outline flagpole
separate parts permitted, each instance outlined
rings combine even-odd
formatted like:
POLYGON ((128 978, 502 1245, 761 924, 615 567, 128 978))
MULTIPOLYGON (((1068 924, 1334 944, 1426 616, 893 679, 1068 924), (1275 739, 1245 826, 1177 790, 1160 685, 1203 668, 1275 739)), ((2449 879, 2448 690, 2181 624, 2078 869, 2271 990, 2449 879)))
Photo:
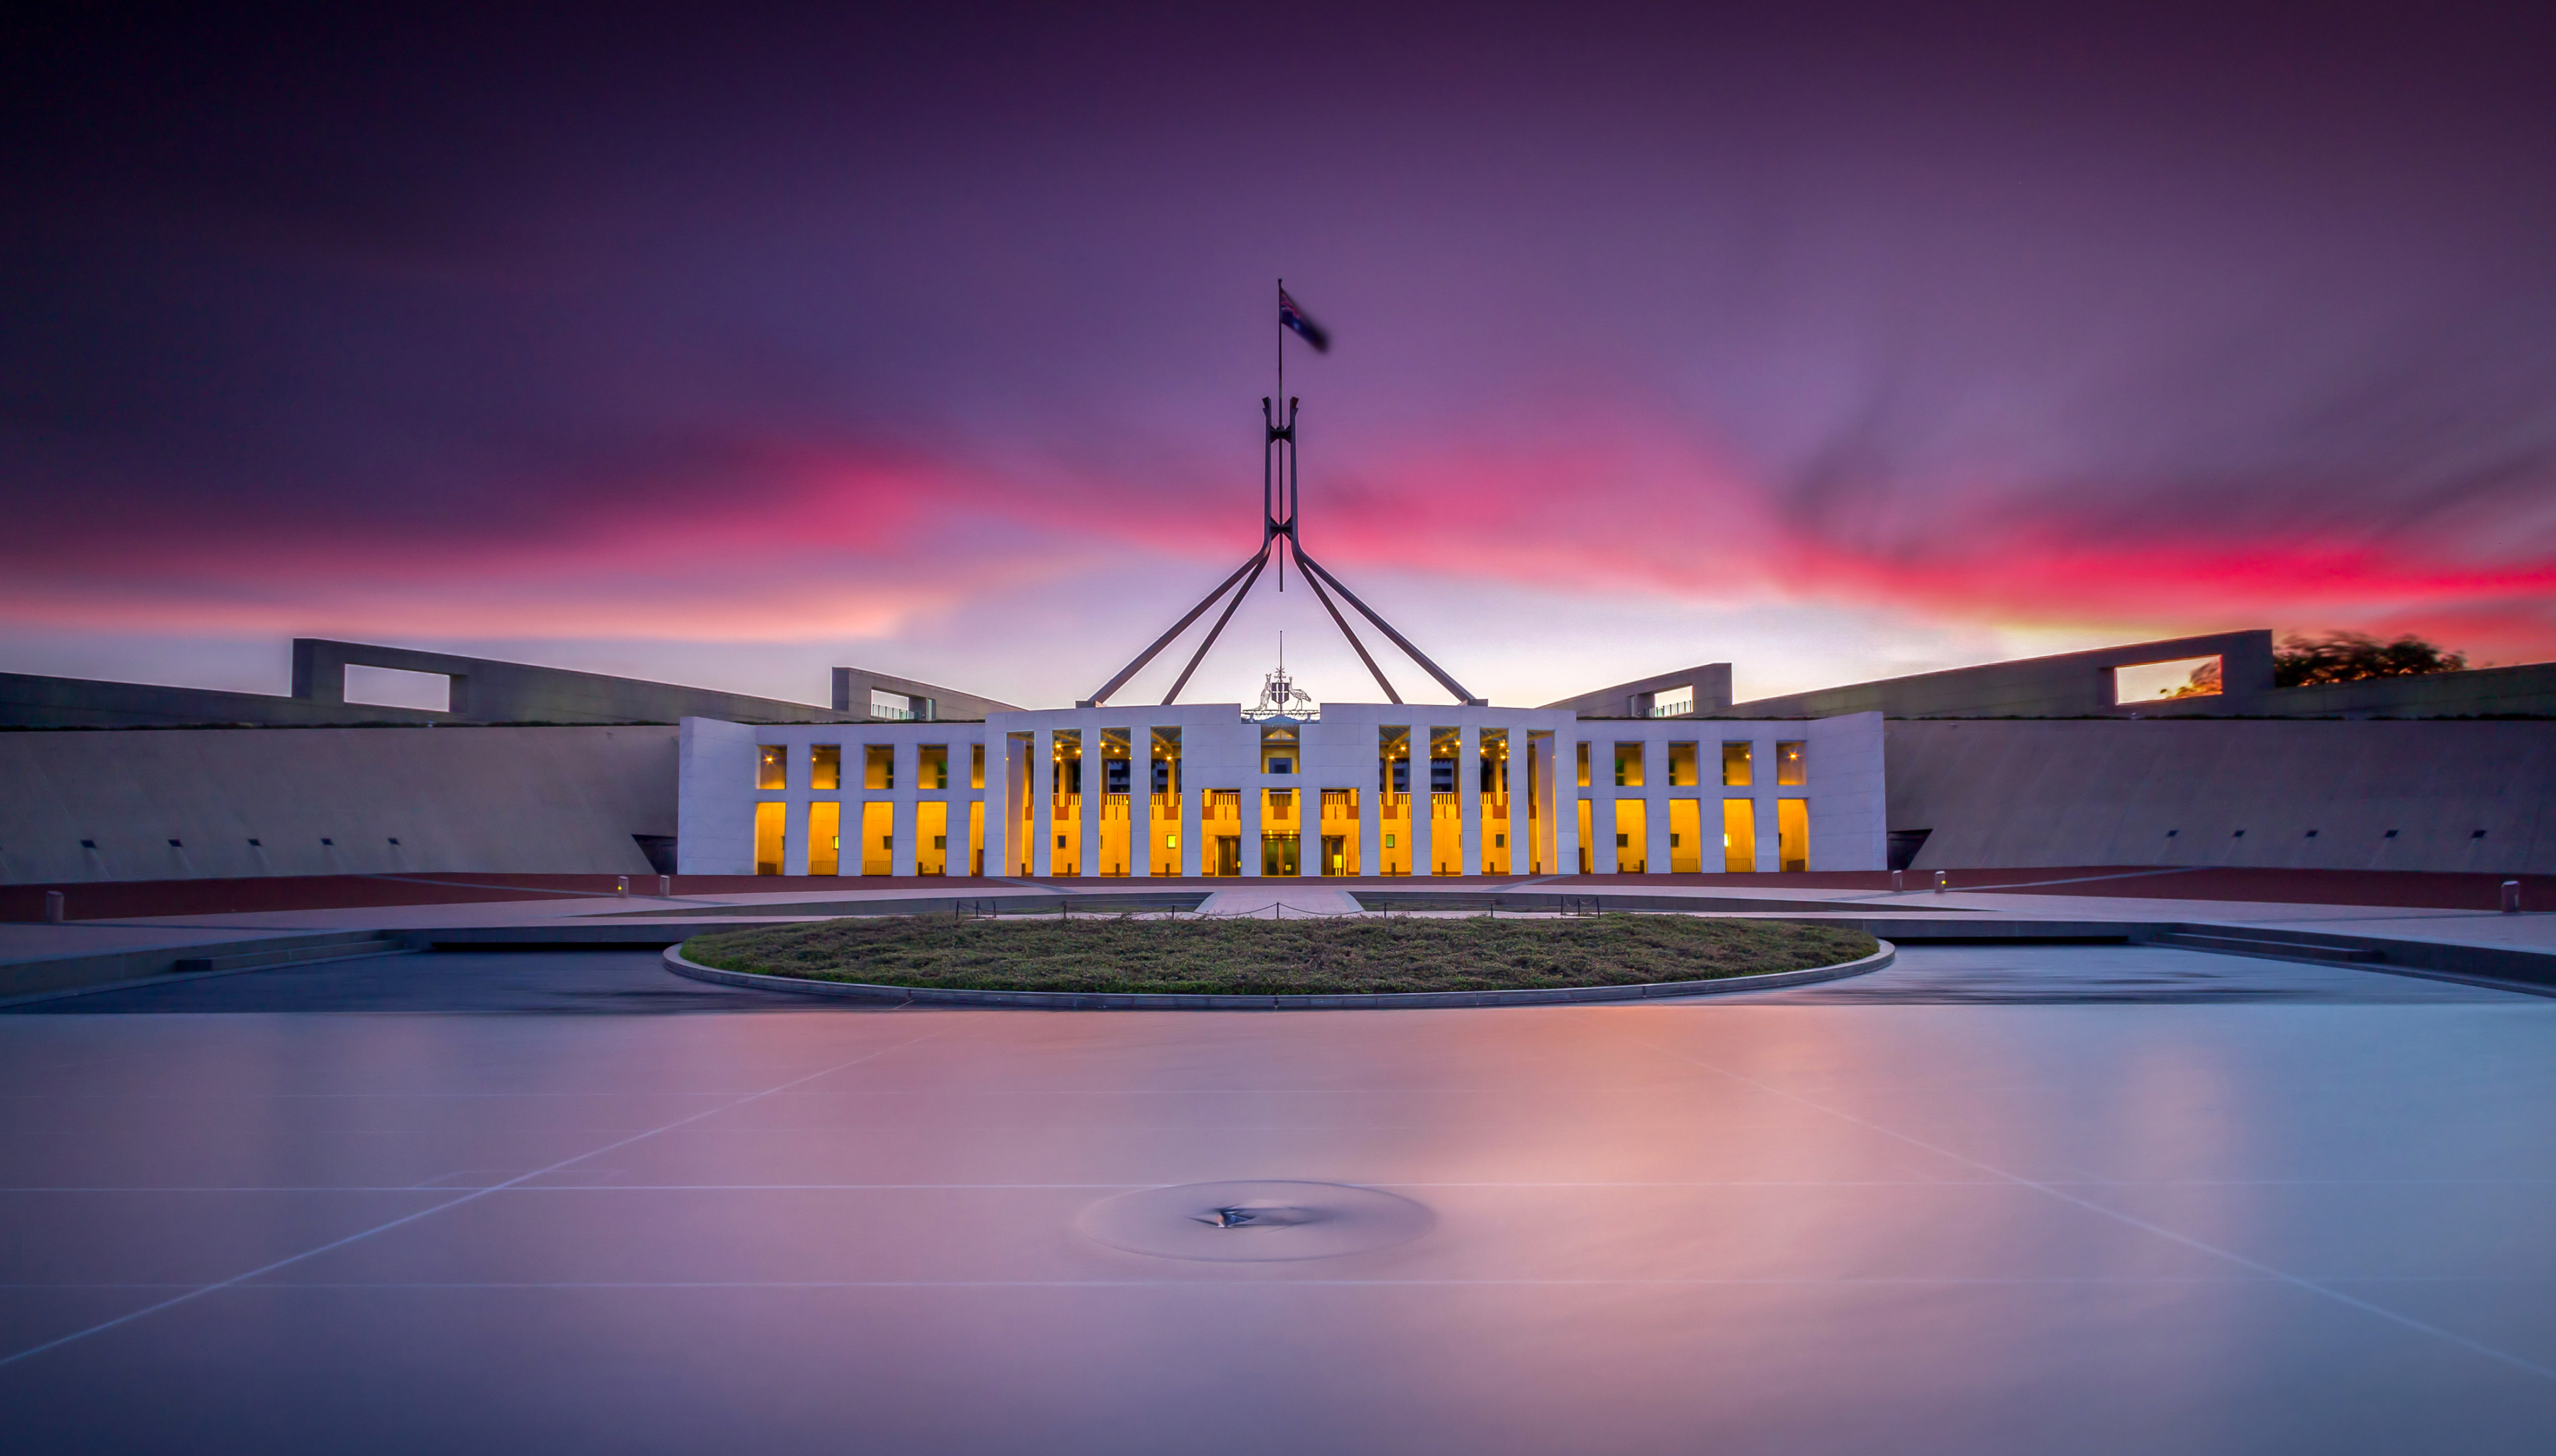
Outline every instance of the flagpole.
MULTIPOLYGON (((1277 374, 1277 402, 1280 412, 1286 411, 1286 397, 1284 387, 1284 340, 1288 330, 1283 322, 1278 329, 1277 374)), ((1282 546, 1278 554, 1278 588, 1282 593, 1284 589, 1286 548, 1282 546)), ((1286 299, 1282 277, 1277 280, 1278 303, 1283 316, 1286 299)), ((1294 447, 1291 436, 1288 445, 1292 465, 1294 447)), ((1280 481, 1280 489, 1284 491, 1284 477, 1280 481)))

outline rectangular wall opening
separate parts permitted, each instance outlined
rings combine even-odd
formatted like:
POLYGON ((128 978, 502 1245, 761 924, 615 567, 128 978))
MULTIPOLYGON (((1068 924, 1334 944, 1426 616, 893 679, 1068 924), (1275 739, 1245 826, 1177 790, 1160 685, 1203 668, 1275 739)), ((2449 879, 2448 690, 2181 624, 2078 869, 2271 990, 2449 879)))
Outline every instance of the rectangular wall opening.
POLYGON ((894 804, 886 801, 870 801, 862 803, 861 854, 861 874, 865 876, 888 876, 893 873, 894 829, 894 804))
POLYGON ((1644 771, 1645 744, 1638 742, 1618 742, 1613 747, 1613 783, 1616 788, 1644 786, 1644 771))
POLYGON ((1647 828, 1646 801, 1636 798, 1619 798, 1614 800, 1615 868, 1618 874, 1642 874, 1647 872, 1647 828))
POLYGON ((1430 739, 1430 770, 1429 852, 1433 876, 1461 877, 1466 859, 1460 783, 1461 733, 1460 727, 1432 727, 1430 739))
POLYGON ((1667 759, 1668 781, 1670 788, 1700 786, 1699 767, 1699 745, 1694 742, 1673 742, 1667 745, 1667 759))
POLYGON ((1526 792, 1529 815, 1529 873, 1542 875, 1559 862, 1555 859, 1556 817, 1553 811, 1555 735, 1550 731, 1529 730, 1527 741, 1526 766, 1526 792))
POLYGON ((1319 830, 1321 856, 1316 870, 1320 875, 1334 877, 1354 876, 1359 873, 1359 818, 1358 790, 1352 789, 1321 789, 1319 830))
POLYGON ((922 800, 916 805, 915 850, 917 876, 947 876, 948 856, 948 802, 943 800, 922 800))
POLYGON ((888 721, 929 721, 936 717, 934 700, 894 693, 873 687, 870 691, 868 717, 888 721))
POLYGON ((1786 873, 1808 871, 1808 800, 1787 797, 1777 802, 1779 868, 1786 873))
POLYGON ((1409 876, 1412 862, 1410 795, 1410 730, 1408 726, 1388 726, 1379 728, 1379 804, 1380 842, 1378 852, 1378 874, 1385 876, 1409 876))
POLYGON ((2224 662, 2220 656, 2114 667, 2111 670, 2115 705, 2135 705, 2141 703, 2221 694, 2224 687, 2224 662))
POLYGON ((1752 745, 1747 741, 1725 742, 1722 746, 1722 784, 1726 787, 1749 787, 1752 779, 1752 745))
POLYGON ((1776 782, 1779 787, 1801 787, 1807 784, 1806 744, 1801 741, 1780 741, 1775 744, 1777 774, 1776 782))
POLYGON ((1005 745, 1006 764, 1007 873, 1021 878, 1033 875, 1034 851, 1039 832, 1035 787, 1035 734, 1030 732, 1008 732, 1005 745))
POLYGON ((1753 801, 1745 798, 1725 798, 1723 804, 1724 873, 1753 873, 1756 869, 1755 824, 1753 801))
POLYGON ((755 874, 759 876, 777 876, 783 874, 786 861, 786 819, 788 805, 778 802, 761 802, 756 805, 755 820, 755 874))
POLYGON ((828 800, 812 802, 809 809, 809 875, 834 876, 839 873, 840 829, 840 802, 828 800))
POLYGON ((1098 873, 1104 877, 1129 877, 1135 872, 1137 823, 1134 814, 1132 732, 1131 728, 1102 728, 1099 733, 1102 790, 1098 813, 1098 873))
POLYGON ((1578 873, 1585 875, 1594 874, 1594 811, 1592 801, 1584 797, 1578 800, 1578 826, 1579 836, 1578 873))
POLYGON ((1262 875, 1266 877, 1296 877, 1301 871, 1301 824, 1298 813, 1299 791, 1289 789, 1263 789, 1262 820, 1262 875))
POLYGON ((968 875, 981 878, 984 874, 985 839, 984 834, 985 803, 980 799, 968 803, 967 827, 969 851, 968 862, 968 875))
POLYGON ((756 787, 759 791, 786 790, 788 751, 784 746, 769 745, 759 747, 756 774, 756 787))
POLYGON ((1082 843, 1083 742, 1081 729, 1053 730, 1051 752, 1052 790, 1047 816, 1051 877, 1079 877, 1082 873, 1082 843))
POLYGON ((1241 789, 1207 789, 1202 804, 1203 846, 1207 851, 1202 867, 1204 875, 1217 877, 1239 877, 1241 870, 1241 789))
POLYGON ((352 665, 345 666, 341 695, 345 703, 449 712, 452 677, 448 674, 352 665))
POLYGON ((918 768, 917 789, 932 791, 948 790, 950 784, 948 745, 925 745, 918 747, 918 768))
POLYGON ((1176 878, 1183 874, 1180 841, 1182 813, 1180 790, 1181 767, 1181 728, 1155 728, 1150 732, 1148 842, 1152 876, 1176 878))
POLYGON ((810 786, 813 790, 837 791, 841 789, 841 749, 839 745, 816 745, 811 747, 811 773, 810 786))
POLYGON ((892 745, 869 745, 864 748, 864 768, 863 789, 867 790, 893 790, 895 787, 894 776, 894 749, 892 745))
POLYGON ((1670 874, 1699 874, 1704 872, 1701 801, 1693 798, 1678 798, 1669 801, 1670 825, 1670 874))
POLYGON ((1482 875, 1505 875, 1511 873, 1509 754, 1508 729, 1486 728, 1479 731, 1479 795, 1477 823, 1481 842, 1479 860, 1482 875))

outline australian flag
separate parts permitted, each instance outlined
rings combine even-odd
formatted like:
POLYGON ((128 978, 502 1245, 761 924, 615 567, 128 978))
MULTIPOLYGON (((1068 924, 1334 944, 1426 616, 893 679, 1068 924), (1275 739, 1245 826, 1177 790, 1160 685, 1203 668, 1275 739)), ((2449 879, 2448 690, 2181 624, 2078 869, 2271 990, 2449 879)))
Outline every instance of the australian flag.
POLYGON ((1280 323, 1298 333, 1319 352, 1328 352, 1330 339, 1328 332, 1312 320, 1282 287, 1280 291, 1280 323))

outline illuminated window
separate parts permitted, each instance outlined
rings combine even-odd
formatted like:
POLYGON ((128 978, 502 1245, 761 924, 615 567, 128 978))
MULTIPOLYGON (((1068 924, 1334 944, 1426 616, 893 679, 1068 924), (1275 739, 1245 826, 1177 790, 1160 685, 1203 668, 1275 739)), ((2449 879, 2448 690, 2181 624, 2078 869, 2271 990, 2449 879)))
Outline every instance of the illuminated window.
POLYGON ((947 745, 921 745, 918 750, 918 789, 932 790, 946 790, 949 787, 949 750, 947 745))
POLYGON ((1136 872, 1136 851, 1140 848, 1133 792, 1132 729, 1121 727, 1099 730, 1102 792, 1097 815, 1098 851, 1097 872, 1104 877, 1126 877, 1136 872))
POLYGON ((985 746, 981 743, 970 745, 970 789, 981 789, 985 787, 985 746))
POLYGON ((1263 789, 1262 832, 1262 875, 1270 877, 1295 877, 1301 873, 1301 833, 1297 813, 1297 793, 1295 789, 1263 789))
POLYGON ((1747 873, 1756 871, 1753 801, 1745 798, 1723 799, 1725 863, 1725 873, 1747 873))
MULTIPOLYGON (((982 800, 974 800, 968 804, 968 874, 980 878, 984 873, 984 819, 985 805, 982 800)), ((979 763, 981 767, 981 746, 978 747, 979 763)))
POLYGON ((892 745, 868 745, 864 749, 865 761, 863 788, 870 790, 890 790, 894 789, 894 749, 892 745))
POLYGON ((1356 789, 1321 789, 1319 827, 1321 851, 1317 872, 1325 876, 1348 876, 1359 874, 1359 812, 1356 789))
POLYGON ((1285 726, 1264 726, 1261 730, 1261 772, 1270 775, 1293 775, 1299 772, 1301 756, 1300 734, 1296 728, 1285 726))
POLYGON ((920 876, 946 876, 948 863, 947 848, 948 802, 939 800, 923 800, 916 805, 916 874, 920 876))
POLYGON ((894 804, 882 800, 862 803, 861 858, 861 874, 865 876, 888 876, 893 874, 893 826, 894 804))
POLYGON ((1380 849, 1377 873, 1390 877, 1409 876, 1412 871, 1411 837, 1410 727, 1387 726, 1379 728, 1379 793, 1380 849))
POLYGON ((838 790, 841 787, 841 750, 839 745, 814 745, 811 750, 811 789, 818 790, 838 790))
POLYGON ((759 790, 780 790, 786 789, 787 748, 782 746, 764 746, 759 749, 759 756, 756 786, 759 790))
POLYGON ((1645 801, 1638 798, 1620 798, 1613 801, 1616 836, 1615 869, 1618 874, 1641 874, 1647 871, 1647 826, 1645 801))
POLYGON ((1806 744, 1800 741, 1779 741, 1775 746, 1777 765, 1777 786, 1806 786, 1806 744))
POLYGON ((1808 870, 1808 831, 1807 800, 1795 798, 1779 799, 1777 806, 1779 867, 1785 872, 1799 872, 1808 870))
POLYGON ((1642 787, 1644 783, 1644 761, 1645 745, 1638 742, 1619 742, 1614 745, 1613 784, 1617 787, 1642 787))
POLYGON ((1742 742, 1725 742, 1722 747, 1723 761, 1722 783, 1727 787, 1747 787, 1751 785, 1752 765, 1751 743, 1742 742))
POLYGON ((809 874, 814 875, 837 875, 839 868, 840 801, 821 800, 811 803, 809 825, 809 874))
POLYGON ((786 858, 785 830, 787 805, 779 802, 765 802, 756 804, 755 827, 755 874, 759 876, 777 876, 784 873, 786 858))
POLYGON ((1698 874, 1704 871, 1701 801, 1691 798, 1670 799, 1670 872, 1676 874, 1698 874))
POLYGON ((1182 811, 1180 792, 1181 728, 1153 728, 1150 733, 1149 815, 1152 875, 1177 878, 1183 872, 1178 842, 1182 811))
POLYGON ((1696 787, 1700 784, 1699 769, 1699 744, 1692 742, 1671 742, 1667 747, 1668 782, 1670 787, 1696 787))
POLYGON ((1591 745, 1585 741, 1577 744, 1577 786, 1583 788, 1590 787, 1591 745))
POLYGON ((1485 875, 1504 875, 1511 872, 1505 829, 1511 814, 1509 784, 1508 730, 1500 728, 1483 728, 1478 734, 1479 788, 1478 816, 1484 840, 1480 856, 1480 872, 1485 875))

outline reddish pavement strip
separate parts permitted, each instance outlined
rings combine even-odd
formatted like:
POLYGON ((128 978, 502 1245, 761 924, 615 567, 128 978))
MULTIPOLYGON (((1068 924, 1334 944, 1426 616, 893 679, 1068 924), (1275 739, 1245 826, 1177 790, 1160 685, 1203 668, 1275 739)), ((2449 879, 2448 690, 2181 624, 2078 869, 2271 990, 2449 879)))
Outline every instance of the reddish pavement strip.
MULTIPOLYGON (((64 890, 69 919, 91 919, 535 900, 613 895, 617 877, 609 875, 463 874, 459 875, 280 877, 0 886, 0 921, 40 921, 46 890, 64 890)), ((1997 893, 2492 910, 2498 908, 2499 884, 2519 879, 2524 907, 2556 910, 2556 876, 2320 870, 2211 868, 2163 871, 2151 866, 1948 871, 1950 889, 1997 893)), ((1624 892, 1636 887, 1714 887, 1768 892, 1808 889, 1886 891, 1887 871, 1751 874, 1572 876, 1539 880, 1531 891, 1624 892)), ((835 892, 851 889, 1016 890, 1021 882, 966 878, 678 876, 676 896, 835 892)), ((1323 881, 1329 888, 1472 889, 1520 877, 1450 880, 1423 877, 1323 881)), ((1044 882, 1087 890, 1230 889, 1227 880, 1133 879, 1098 882, 1070 879, 1044 882)), ((655 875, 631 875, 634 898, 654 895, 655 875)), ((1904 881, 1911 891, 1931 887, 1932 871, 1909 871, 1904 881)))

